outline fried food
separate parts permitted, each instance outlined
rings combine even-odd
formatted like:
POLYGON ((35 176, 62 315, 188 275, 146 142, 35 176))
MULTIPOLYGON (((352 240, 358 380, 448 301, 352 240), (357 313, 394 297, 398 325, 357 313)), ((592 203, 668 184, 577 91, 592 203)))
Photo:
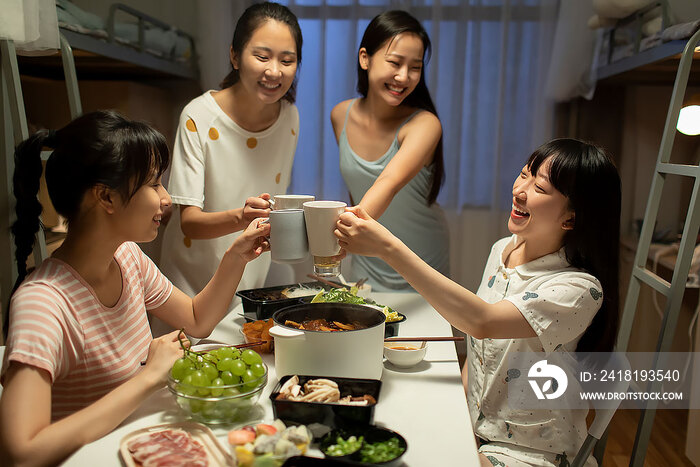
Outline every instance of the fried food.
POLYGON ((269 332, 270 328, 274 325, 272 318, 265 320, 257 320, 252 322, 248 322, 243 325, 243 332, 246 337, 246 342, 253 343, 253 342, 266 341, 266 343, 254 348, 260 353, 272 353, 274 346, 274 341, 269 332))

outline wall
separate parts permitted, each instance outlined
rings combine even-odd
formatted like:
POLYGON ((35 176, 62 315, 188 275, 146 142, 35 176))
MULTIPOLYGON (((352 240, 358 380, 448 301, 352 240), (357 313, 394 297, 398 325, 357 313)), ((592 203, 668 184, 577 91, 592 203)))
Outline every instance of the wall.
MULTIPOLYGON (((560 134, 575 134, 604 146, 616 162, 621 175, 623 191, 621 228, 623 235, 635 235, 634 219, 643 219, 672 90, 670 85, 658 86, 646 85, 608 86, 604 82, 600 84, 592 101, 580 101, 560 109, 560 127, 556 130, 560 134)), ((689 197, 692 185, 688 180, 671 177, 665 187, 662 205, 666 207, 659 212, 657 231, 671 229, 672 233, 678 232, 686 213, 685 202, 689 197)), ((700 145, 700 137, 690 137, 676 132, 671 161, 679 163, 697 163, 695 154, 700 145)), ((688 88, 687 96, 700 92, 700 88, 688 88)))
MULTIPOLYGON (((634 219, 643 218, 662 135, 671 94, 671 86, 632 86, 626 88, 621 171, 625 174, 623 196, 623 226, 629 234, 633 232, 632 223, 634 219)), ((679 232, 687 210, 687 202, 692 185, 689 179, 669 176, 665 185, 662 204, 665 208, 659 212, 657 230, 671 229, 672 233, 679 232)), ((675 141, 671 161, 678 163, 697 163, 693 159, 697 145, 700 144, 700 138, 687 136, 675 131, 675 141)), ((689 90, 688 95, 694 92, 689 90)))
MULTIPOLYGON (((177 119, 183 104, 179 100, 180 93, 172 93, 165 87, 148 83, 131 81, 92 81, 80 80, 79 87, 83 111, 88 112, 100 109, 115 109, 129 118, 147 121, 164 135, 170 147, 174 141, 177 119)), ((25 107, 29 124, 37 128, 59 128, 69 122, 70 118, 64 82, 32 77, 22 77, 22 87, 25 100, 25 107)), ((190 96, 198 94, 198 88, 186 95, 190 96)))

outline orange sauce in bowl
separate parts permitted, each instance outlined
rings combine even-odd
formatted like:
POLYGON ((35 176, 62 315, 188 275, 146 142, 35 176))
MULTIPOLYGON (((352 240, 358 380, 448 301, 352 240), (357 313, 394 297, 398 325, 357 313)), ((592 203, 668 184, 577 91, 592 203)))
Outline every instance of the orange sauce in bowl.
POLYGON ((414 346, 400 345, 402 346, 394 346, 388 347, 389 349, 396 350, 419 350, 419 348, 414 346))

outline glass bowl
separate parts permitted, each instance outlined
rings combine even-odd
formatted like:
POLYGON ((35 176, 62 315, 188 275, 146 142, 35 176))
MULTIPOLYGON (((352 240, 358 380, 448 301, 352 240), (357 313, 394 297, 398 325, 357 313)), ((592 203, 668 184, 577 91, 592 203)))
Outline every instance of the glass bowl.
POLYGON ((262 363, 265 370, 264 374, 258 378, 247 383, 242 382, 237 384, 217 386, 193 386, 173 379, 171 375, 168 376, 168 389, 174 396, 179 407, 195 420, 201 422, 209 424, 224 424, 245 421, 249 413, 259 399, 268 381, 268 368, 266 364, 262 363))

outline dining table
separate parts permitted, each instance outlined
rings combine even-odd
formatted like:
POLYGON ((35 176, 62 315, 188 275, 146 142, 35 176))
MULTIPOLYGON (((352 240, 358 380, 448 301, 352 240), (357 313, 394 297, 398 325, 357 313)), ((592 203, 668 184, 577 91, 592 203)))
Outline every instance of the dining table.
MULTIPOLYGON (((396 367, 385 359, 381 377, 381 389, 374 413, 374 424, 396 431, 406 439, 408 448, 402 459, 406 466, 479 466, 479 460, 454 342, 428 342, 426 356, 419 364, 408 368, 396 367)), ((135 431, 155 425, 185 421, 189 417, 178 407, 174 396, 164 387, 151 395, 111 433, 79 449, 61 465, 70 466, 81 466, 119 467, 124 465, 120 455, 120 446, 123 439, 135 431)), ((398 336, 452 336, 452 329, 449 323, 417 293, 373 293, 371 298, 405 315, 407 319, 398 327, 398 336)), ((217 326, 208 339, 229 344, 243 343, 243 336, 240 330, 244 322, 242 305, 238 304, 217 326)), ((268 382, 258 403, 251 412, 252 421, 270 421, 274 419, 270 395, 277 382, 273 355, 265 354, 262 359, 268 366, 268 382)), ((209 425, 219 442, 228 451, 227 431, 247 423, 243 421, 235 425, 209 425)), ((312 449, 306 454, 322 457, 320 451, 312 449)))

